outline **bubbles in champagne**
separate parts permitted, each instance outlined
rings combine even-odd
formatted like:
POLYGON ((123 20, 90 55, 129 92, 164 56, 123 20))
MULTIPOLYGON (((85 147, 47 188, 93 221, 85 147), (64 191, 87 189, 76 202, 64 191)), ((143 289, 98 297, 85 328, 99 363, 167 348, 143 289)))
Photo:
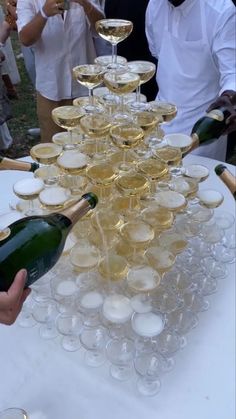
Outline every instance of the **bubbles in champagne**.
POLYGON ((133 24, 131 21, 120 19, 103 19, 96 22, 95 27, 98 34, 104 39, 112 44, 116 45, 117 44, 127 38, 132 31, 133 29, 133 24))
POLYGON ((41 190, 42 191, 44 187, 44 183, 41 179, 33 178, 26 178, 21 180, 20 180, 13 185, 13 190, 16 195, 23 199, 33 199, 33 198, 38 196, 41 190))

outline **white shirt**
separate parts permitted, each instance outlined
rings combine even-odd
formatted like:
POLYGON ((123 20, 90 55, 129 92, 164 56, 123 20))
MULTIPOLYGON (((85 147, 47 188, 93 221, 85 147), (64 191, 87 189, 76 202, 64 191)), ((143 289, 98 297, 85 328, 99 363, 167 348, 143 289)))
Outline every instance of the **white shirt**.
MULTIPOLYGON (((161 47, 164 30, 164 24, 167 14, 169 23, 168 29, 175 36, 184 41, 196 41, 201 38, 203 29, 201 19, 199 3, 203 2, 207 25, 206 31, 210 48, 214 62, 219 70, 220 78, 219 95, 226 90, 236 90, 236 10, 234 5, 231 0, 186 0, 180 6, 175 7, 167 0, 150 0, 146 14, 146 33, 148 40, 151 53, 158 59, 161 47)), ((158 69, 157 71, 157 81, 158 79, 158 69)), ((167 56, 169 51, 166 51, 167 56)))
MULTIPOLYGON (((74 2, 71 2, 69 11, 64 12, 64 21, 59 14, 48 18, 39 40, 34 44, 35 56, 36 78, 36 90, 43 96, 49 99, 57 101, 63 99, 69 99, 88 94, 88 90, 73 79, 72 72, 72 68, 80 64, 92 63, 96 55, 93 39, 89 23, 86 17, 83 7, 74 2)), ((30 22, 39 11, 44 4, 46 0, 18 0, 17 5, 18 20, 17 21, 18 31, 20 32, 25 25, 30 22)), ((99 0, 92 0, 91 3, 95 4, 98 9, 102 11, 100 5, 99 0)))

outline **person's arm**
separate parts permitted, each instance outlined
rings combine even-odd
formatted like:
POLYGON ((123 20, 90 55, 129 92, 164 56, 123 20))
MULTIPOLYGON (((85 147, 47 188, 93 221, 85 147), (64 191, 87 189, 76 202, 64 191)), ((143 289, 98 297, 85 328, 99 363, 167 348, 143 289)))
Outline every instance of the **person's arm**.
POLYGON ((155 44, 155 37, 153 33, 152 25, 152 21, 153 7, 156 5, 151 0, 148 5, 146 10, 145 23, 145 30, 148 43, 150 52, 152 56, 158 59, 155 44))
POLYGON ((16 275, 14 281, 8 291, 9 292, 0 292, 0 323, 7 325, 10 325, 14 323, 16 319, 22 308, 24 302, 30 293, 32 291, 28 288, 24 289, 27 273, 25 269, 21 269, 16 275))
MULTIPOLYGON (((40 38, 43 30, 46 24, 48 19, 52 16, 63 13, 63 8, 64 0, 46 0, 40 11, 26 24, 19 28, 19 38, 23 45, 30 46, 37 42, 40 38)), ((24 6, 25 8, 24 2, 19 2, 17 7, 19 20, 21 20, 21 15, 24 15, 24 6)))
POLYGON ((82 6, 87 17, 89 21, 92 28, 93 30, 95 27, 95 25, 96 21, 97 21, 104 18, 104 13, 91 2, 88 0, 74 0, 74 1, 82 6))
POLYGON ((230 133, 236 129, 235 122, 235 117, 236 113, 235 109, 236 101, 236 67, 235 63, 236 53, 236 29, 235 25, 236 17, 236 10, 234 6, 231 7, 221 16, 217 22, 212 44, 212 54, 220 75, 220 88, 219 97, 208 107, 207 112, 220 107, 223 106, 227 108, 231 115, 228 117, 226 122, 228 127, 225 133, 230 133))

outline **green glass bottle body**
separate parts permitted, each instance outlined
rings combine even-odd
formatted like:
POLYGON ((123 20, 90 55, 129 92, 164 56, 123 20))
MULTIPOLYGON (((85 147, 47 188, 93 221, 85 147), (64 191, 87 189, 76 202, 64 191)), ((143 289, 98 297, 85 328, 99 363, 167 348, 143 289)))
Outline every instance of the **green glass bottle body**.
POLYGON ((226 119, 230 116, 230 112, 224 107, 220 107, 222 108, 212 110, 207 114, 198 120, 193 127, 191 134, 194 140, 195 139, 201 144, 219 138, 223 133, 226 128, 226 119))
POLYGON ((4 239, 0 241, 0 291, 7 291, 11 285, 17 272, 22 268, 26 269, 28 274, 27 278, 26 287, 30 286, 33 283, 52 268, 58 260, 63 250, 66 238, 74 223, 96 205, 98 199, 92 194, 85 194, 79 202, 61 213, 55 213, 44 216, 30 216, 16 221, 9 226, 9 235, 4 239))

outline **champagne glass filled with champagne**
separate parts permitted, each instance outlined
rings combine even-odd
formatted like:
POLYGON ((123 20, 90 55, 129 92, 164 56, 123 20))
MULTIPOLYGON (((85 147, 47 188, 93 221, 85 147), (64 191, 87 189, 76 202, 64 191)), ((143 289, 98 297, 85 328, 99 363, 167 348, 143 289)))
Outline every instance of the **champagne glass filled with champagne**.
POLYGON ((140 126, 136 124, 132 123, 125 124, 113 126, 110 131, 110 134, 112 141, 115 145, 123 150, 123 162, 119 165, 119 169, 125 171, 130 170, 130 163, 127 163, 126 153, 130 149, 135 147, 140 144, 144 136, 144 132, 140 126))
POLYGON ((103 81, 103 77, 106 70, 104 67, 97 64, 85 64, 83 65, 79 65, 73 68, 73 75, 77 82, 83 86, 87 87, 89 91, 89 104, 80 106, 84 113, 96 113, 101 112, 101 108, 95 102, 93 96, 93 89, 99 86, 103 81))
POLYGON ((124 107, 124 95, 128 94, 135 90, 138 86, 140 82, 140 78, 138 74, 130 72, 117 73, 115 72, 107 72, 104 76, 104 84, 110 91, 116 95, 120 96, 121 100, 121 109, 120 113, 113 115, 116 120, 123 120, 125 119, 132 120, 132 117, 126 113, 125 114, 124 107))
MULTIPOLYGON (((72 132, 72 130, 79 127, 79 124, 80 120, 84 113, 79 107, 73 106, 59 106, 61 107, 57 107, 52 110, 52 118, 55 123, 60 127, 67 130, 70 136, 70 145, 73 144, 74 140, 72 132)), ((67 148, 67 141, 65 141, 64 149, 65 148, 67 148)))
POLYGON ((116 19, 104 19, 97 21, 95 26, 96 30, 100 37, 111 43, 112 47, 112 63, 108 64, 108 69, 113 69, 115 70, 124 69, 124 65, 117 62, 117 44, 124 40, 129 36, 133 29, 133 24, 130 20, 116 19))
POLYGON ((139 75, 140 79, 139 85, 138 86, 136 90, 136 101, 130 104, 130 108, 134 110, 146 110, 149 106, 141 101, 141 85, 147 82, 154 76, 156 69, 156 67, 154 63, 147 61, 141 61, 136 60, 138 61, 132 61, 128 62, 127 67, 128 65, 128 71, 134 72, 135 73, 139 75))

